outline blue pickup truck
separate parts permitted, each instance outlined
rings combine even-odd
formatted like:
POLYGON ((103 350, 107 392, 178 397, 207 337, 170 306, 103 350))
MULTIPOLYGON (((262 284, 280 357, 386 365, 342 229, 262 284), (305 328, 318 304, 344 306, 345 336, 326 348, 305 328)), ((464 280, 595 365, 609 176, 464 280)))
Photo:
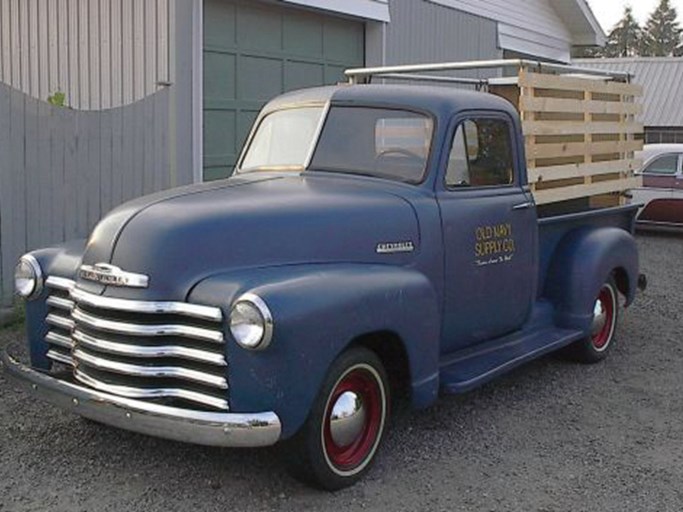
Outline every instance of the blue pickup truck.
POLYGON ((295 474, 320 487, 334 490, 353 484, 369 469, 388 428, 391 397, 407 395, 414 408, 429 407, 441 393, 464 393, 538 356, 559 350, 586 364, 602 360, 612 348, 620 305, 630 305, 641 282, 633 231, 636 205, 581 211, 567 206, 537 207, 528 185, 519 116, 511 104, 490 94, 445 88, 390 85, 348 85, 295 91, 270 101, 259 115, 232 178, 166 191, 125 203, 103 218, 87 240, 34 251, 22 257, 16 268, 16 292, 25 298, 30 363, 22 361, 13 345, 2 355, 6 373, 25 386, 29 393, 95 421, 151 435, 213 446, 254 447, 280 443, 295 474))

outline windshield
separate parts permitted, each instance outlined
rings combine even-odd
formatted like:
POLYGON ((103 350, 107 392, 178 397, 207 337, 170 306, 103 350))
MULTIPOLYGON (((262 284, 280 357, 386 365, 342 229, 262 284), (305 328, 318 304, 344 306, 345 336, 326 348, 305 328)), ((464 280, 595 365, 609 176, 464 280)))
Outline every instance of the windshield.
POLYGON ((311 149, 324 107, 305 107, 282 110, 271 113, 262 119, 251 142, 240 167, 240 172, 283 170, 302 171, 311 149))
POLYGON ((422 181, 428 159, 433 127, 432 119, 425 115, 407 111, 381 108, 351 107, 343 107, 337 106, 330 109, 310 167, 314 170, 349 173, 386 178, 411 183, 418 183, 422 181))

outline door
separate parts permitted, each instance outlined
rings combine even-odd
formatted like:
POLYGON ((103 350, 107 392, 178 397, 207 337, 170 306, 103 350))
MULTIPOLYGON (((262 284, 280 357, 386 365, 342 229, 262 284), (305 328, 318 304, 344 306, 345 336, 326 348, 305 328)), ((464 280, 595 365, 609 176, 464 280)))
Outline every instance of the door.
POLYGON ((504 114, 475 114, 459 120, 452 129, 451 147, 437 195, 442 218, 444 249, 444 305, 442 335, 442 353, 447 353, 507 334, 521 327, 529 315, 536 285, 537 219, 532 197, 521 181, 521 150, 514 145, 512 121, 504 114))
POLYGON ((644 208, 639 212, 638 221, 651 223, 674 224, 683 224, 683 173, 682 169, 683 155, 679 153, 668 153, 657 157, 649 163, 643 170, 643 187, 633 191, 633 202, 645 204, 644 208))
POLYGON ((204 44, 203 53, 204 93, 203 128, 204 178, 208 180, 226 177, 231 174, 243 143, 257 114, 265 102, 286 91, 301 88, 335 83, 344 80, 344 69, 351 67, 362 67, 364 63, 364 22, 284 5, 279 2, 263 2, 252 0, 204 0, 204 44))

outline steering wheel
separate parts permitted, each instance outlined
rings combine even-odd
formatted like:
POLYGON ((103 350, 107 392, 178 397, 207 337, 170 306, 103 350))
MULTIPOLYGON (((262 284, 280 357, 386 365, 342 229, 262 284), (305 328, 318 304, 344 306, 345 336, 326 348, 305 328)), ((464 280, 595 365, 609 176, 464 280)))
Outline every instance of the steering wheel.
POLYGON ((395 154, 404 156, 421 162, 423 161, 423 157, 415 153, 403 148, 389 148, 379 153, 375 158, 376 162, 388 155, 395 154))

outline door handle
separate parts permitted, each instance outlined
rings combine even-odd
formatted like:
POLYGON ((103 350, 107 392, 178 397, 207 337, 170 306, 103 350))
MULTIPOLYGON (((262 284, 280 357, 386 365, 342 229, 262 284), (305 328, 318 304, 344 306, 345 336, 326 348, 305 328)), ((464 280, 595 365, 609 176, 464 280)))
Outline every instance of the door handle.
POLYGON ((533 206, 533 202, 529 201, 525 202, 512 206, 512 210, 517 210, 528 209, 532 207, 533 206))

